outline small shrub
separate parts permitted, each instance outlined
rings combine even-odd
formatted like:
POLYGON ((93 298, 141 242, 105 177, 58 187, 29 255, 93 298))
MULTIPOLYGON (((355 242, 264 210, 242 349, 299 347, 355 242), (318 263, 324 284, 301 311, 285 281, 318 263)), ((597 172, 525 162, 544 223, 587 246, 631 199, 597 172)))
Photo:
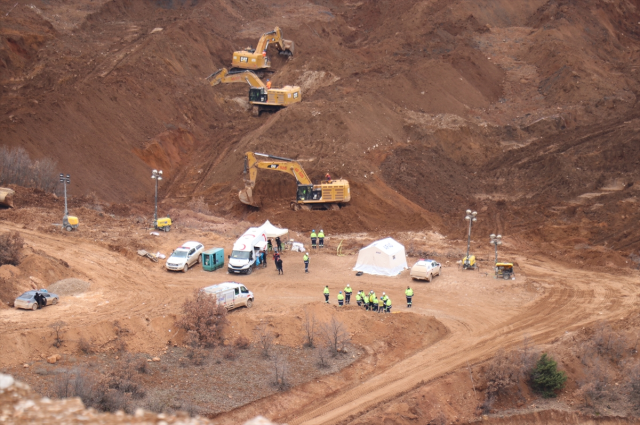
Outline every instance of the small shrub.
POLYGON ((324 341, 326 346, 330 351, 331 355, 335 357, 341 352, 345 350, 345 346, 348 342, 350 338, 349 333, 348 333, 344 324, 332 316, 330 321, 322 324, 320 327, 320 333, 324 341))
POLYGON ((190 299, 185 300, 182 308, 183 312, 183 316, 176 322, 177 326, 187 331, 192 331, 197 334, 199 343, 208 347, 214 346, 221 340, 223 331, 228 323, 227 315, 227 311, 225 307, 217 304, 216 298, 201 290, 196 290, 190 299))
POLYGON ((223 357, 227 360, 233 360, 237 359, 238 355, 236 350, 232 347, 227 347, 223 352, 223 357))
POLYGON ((557 370, 557 363, 544 352, 538 361, 531 377, 532 386, 534 390, 542 394, 543 398, 551 398, 556 396, 556 392, 563 388, 567 379, 566 373, 557 370))
POLYGON ((82 353, 86 355, 92 354, 95 352, 95 348, 93 340, 89 341, 85 337, 81 337, 78 341, 78 350, 82 353))
POLYGON ((0 149, 0 184, 14 184, 26 187, 33 187, 48 192, 54 192, 60 183, 56 171, 57 167, 56 162, 48 158, 44 158, 33 162, 25 149, 21 147, 11 148, 3 145, 0 149))
POLYGON ((241 335, 234 341, 234 345, 236 348, 245 350, 250 348, 250 343, 249 339, 241 335))
POLYGON ((63 336, 64 332, 63 328, 67 325, 64 321, 56 321, 49 325, 52 330, 54 337, 54 341, 53 346, 58 348, 64 344, 63 336))
POLYGON ((263 357, 267 358, 271 358, 271 352, 273 345, 274 336, 272 332, 268 329, 267 329, 266 325, 261 325, 258 330, 258 341, 260 346, 262 350, 263 357))
POLYGON ((304 346, 312 348, 314 347, 314 343, 317 325, 316 319, 314 313, 305 308, 304 311, 305 316, 303 326, 303 330, 305 339, 304 346))
POLYGON ((288 364, 285 358, 279 355, 275 355, 273 358, 274 376, 274 380, 273 384, 281 391, 286 389, 289 385, 288 380, 288 364))
POLYGON ((609 395, 609 383, 611 378, 609 373, 606 368, 606 364, 604 364, 599 360, 595 360, 593 364, 585 369, 585 378, 579 383, 580 387, 577 393, 577 397, 582 398, 586 407, 594 407, 597 401, 601 400, 609 395))
POLYGON ((22 257, 22 249, 24 244, 24 240, 19 232, 13 231, 0 235, 0 265, 12 265, 16 266, 20 264, 22 257))
POLYGON ((206 352, 203 348, 199 347, 195 347, 197 348, 189 348, 187 352, 187 356, 191 361, 193 365, 200 366, 204 364, 205 362, 206 356, 206 352))

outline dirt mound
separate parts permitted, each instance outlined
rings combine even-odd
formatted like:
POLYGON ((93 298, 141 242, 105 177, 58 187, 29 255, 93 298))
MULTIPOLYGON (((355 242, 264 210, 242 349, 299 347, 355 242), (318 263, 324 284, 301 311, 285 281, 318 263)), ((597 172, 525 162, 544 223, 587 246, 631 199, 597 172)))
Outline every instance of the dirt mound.
POLYGON ((75 278, 68 278, 55 282, 47 287, 48 291, 62 296, 70 296, 82 294, 90 289, 91 283, 75 278))

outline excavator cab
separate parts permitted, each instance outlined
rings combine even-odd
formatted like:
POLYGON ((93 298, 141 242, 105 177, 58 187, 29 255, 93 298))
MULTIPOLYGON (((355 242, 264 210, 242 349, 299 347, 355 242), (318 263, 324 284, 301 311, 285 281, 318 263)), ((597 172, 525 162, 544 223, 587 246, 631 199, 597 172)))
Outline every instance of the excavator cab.
POLYGON ((264 103, 267 102, 268 98, 267 90, 265 88, 261 87, 251 87, 249 91, 249 102, 260 102, 264 103))
POLYGON ((302 201, 312 199, 313 193, 313 185, 298 185, 297 194, 297 199, 302 201))

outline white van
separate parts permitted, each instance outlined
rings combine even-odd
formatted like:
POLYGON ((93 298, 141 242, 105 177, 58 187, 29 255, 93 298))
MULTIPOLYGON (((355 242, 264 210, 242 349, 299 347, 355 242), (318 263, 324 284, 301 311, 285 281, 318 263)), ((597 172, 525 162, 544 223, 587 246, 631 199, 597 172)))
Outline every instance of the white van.
POLYGON ((228 263, 228 272, 238 274, 242 273, 247 274, 251 274, 259 251, 265 249, 267 244, 267 237, 263 229, 252 227, 247 230, 234 244, 228 263))
POLYGON ((235 282, 224 282, 219 284, 203 288, 206 293, 217 296, 216 297, 218 305, 224 305, 229 310, 245 306, 250 309, 254 300, 254 294, 250 291, 242 284, 235 282))

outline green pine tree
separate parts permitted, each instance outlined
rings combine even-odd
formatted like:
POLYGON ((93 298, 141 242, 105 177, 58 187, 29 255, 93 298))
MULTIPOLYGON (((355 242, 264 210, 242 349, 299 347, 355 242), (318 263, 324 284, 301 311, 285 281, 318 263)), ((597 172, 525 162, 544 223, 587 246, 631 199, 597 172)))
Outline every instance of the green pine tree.
POLYGON ((565 372, 557 370, 557 362, 552 359, 554 358, 548 357, 545 352, 538 361, 531 377, 532 386, 534 390, 542 394, 543 398, 551 398, 556 396, 556 391, 561 390, 564 386, 567 379, 565 372))

